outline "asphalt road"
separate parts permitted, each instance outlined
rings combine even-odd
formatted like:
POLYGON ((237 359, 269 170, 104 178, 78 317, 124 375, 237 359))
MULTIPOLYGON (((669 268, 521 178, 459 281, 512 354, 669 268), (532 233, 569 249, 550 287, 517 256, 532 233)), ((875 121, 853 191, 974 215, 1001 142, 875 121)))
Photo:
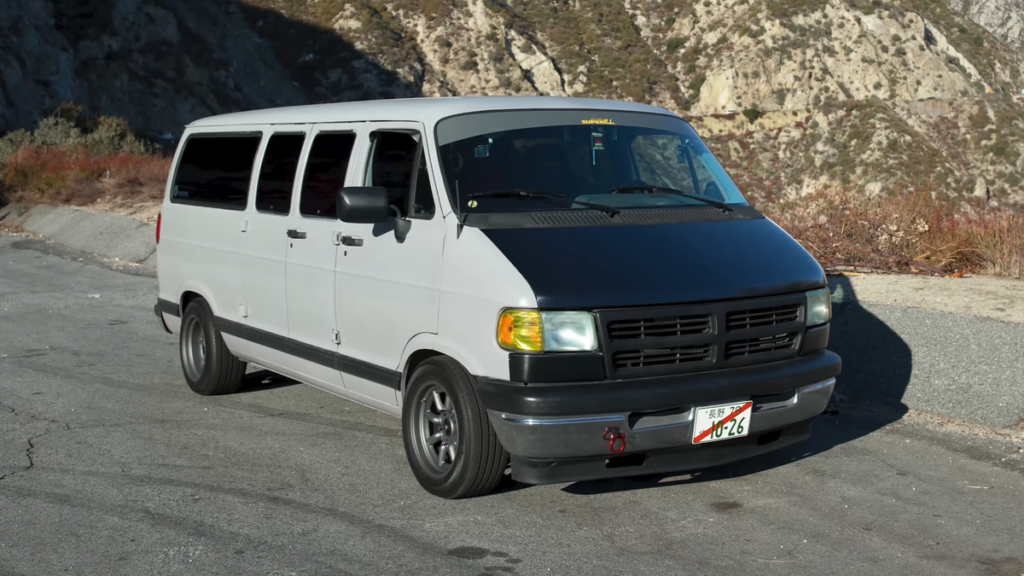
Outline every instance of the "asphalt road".
MULTIPOLYGON (((254 372, 247 390, 231 396, 205 399, 190 392, 181 377, 174 338, 162 331, 152 313, 155 281, 54 254, 33 241, 0 236, 0 575, 113 574, 345 575, 350 574, 898 574, 1019 576, 1024 573, 1024 471, 1014 445, 992 436, 952 434, 909 423, 898 399, 888 398, 908 382, 919 357, 896 349, 891 358, 878 357, 865 377, 888 377, 897 383, 875 399, 868 383, 850 382, 837 414, 818 418, 814 440, 774 455, 693 475, 530 487, 509 483, 489 497, 450 502, 431 497, 414 482, 404 455, 397 420, 304 385, 276 382, 254 372)), ((841 345, 855 352, 858 339, 842 335, 843 322, 871 312, 838 307, 836 313, 841 345)), ((983 330, 973 319, 957 319, 962 329, 983 330)), ((874 340, 891 337, 879 319, 874 340)), ((922 311, 896 310, 906 322, 922 311)))

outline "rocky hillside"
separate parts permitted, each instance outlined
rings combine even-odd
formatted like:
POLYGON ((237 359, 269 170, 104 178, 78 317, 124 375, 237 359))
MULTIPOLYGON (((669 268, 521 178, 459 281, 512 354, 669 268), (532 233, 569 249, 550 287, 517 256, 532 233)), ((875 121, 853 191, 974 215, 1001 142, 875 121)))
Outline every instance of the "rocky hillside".
POLYGON ((1012 47, 1019 54, 1024 53, 1024 4, 1017 0, 947 0, 952 7, 989 31, 1012 47))
POLYGON ((227 111, 331 100, 414 95, 419 87, 407 85, 394 73, 371 62, 341 36, 317 24, 295 20, 280 12, 233 0, 211 2, 204 0, 0 0, 0 133, 16 128, 28 128, 62 102, 75 101, 94 113, 124 117, 142 133, 180 132, 182 125, 198 117, 227 111), (296 52, 299 46, 320 56, 317 62, 308 66, 296 52))
POLYGON ((182 123, 209 113, 296 103, 407 95, 512 94, 582 95, 651 102, 685 114, 706 134, 753 197, 767 198, 834 184, 860 187, 871 193, 923 187, 954 195, 977 193, 994 201, 1023 200, 1024 107, 1014 98, 1024 87, 1019 6, 1012 0, 715 0, 222 0, 0 0, 0 130, 30 124, 55 103, 72 99, 99 113, 124 116, 143 132, 179 131, 182 123))

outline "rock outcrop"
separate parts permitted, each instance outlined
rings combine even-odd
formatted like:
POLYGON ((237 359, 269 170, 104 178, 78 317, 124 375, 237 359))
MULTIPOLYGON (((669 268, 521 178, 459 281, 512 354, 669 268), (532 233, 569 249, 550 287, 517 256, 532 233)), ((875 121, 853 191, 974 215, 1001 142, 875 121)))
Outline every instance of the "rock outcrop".
POLYGON ((61 102, 75 101, 91 112, 124 117, 143 133, 180 132, 182 125, 199 117, 228 111, 313 102, 331 99, 405 95, 418 92, 394 73, 375 64, 341 36, 314 24, 293 20, 276 11, 237 1, 209 2, 201 0, 0 0, 0 132, 32 125, 61 102), (358 77, 336 71, 350 69, 355 65, 363 66, 358 77), (319 56, 303 62, 298 53, 304 51, 319 56))
POLYGON ((983 27, 1014 49, 1018 54, 1024 56, 1024 4, 1016 0, 948 0, 949 4, 955 9, 968 17, 974 22, 983 27))

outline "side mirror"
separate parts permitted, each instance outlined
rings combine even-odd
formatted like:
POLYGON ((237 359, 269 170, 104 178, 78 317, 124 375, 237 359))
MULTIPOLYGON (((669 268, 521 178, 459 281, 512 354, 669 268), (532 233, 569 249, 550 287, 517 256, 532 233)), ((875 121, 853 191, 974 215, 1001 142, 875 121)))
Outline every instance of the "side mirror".
POLYGON ((336 207, 337 216, 340 221, 351 223, 379 223, 389 220, 389 206, 387 189, 380 187, 347 187, 338 192, 336 207))

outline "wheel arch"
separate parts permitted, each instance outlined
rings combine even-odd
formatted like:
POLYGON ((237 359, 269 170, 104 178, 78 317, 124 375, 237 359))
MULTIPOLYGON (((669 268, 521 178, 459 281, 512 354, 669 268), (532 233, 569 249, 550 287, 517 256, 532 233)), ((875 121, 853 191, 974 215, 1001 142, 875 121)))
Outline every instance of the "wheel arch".
POLYGON ((213 295, 211 290, 206 289, 204 286, 188 283, 181 286, 178 291, 179 316, 183 316, 186 308, 189 304, 197 298, 201 298, 206 301, 215 317, 226 317, 225 311, 221 309, 215 296, 213 295))
POLYGON ((191 302, 198 298, 202 298, 207 300, 204 296, 197 292, 191 290, 187 290, 181 293, 179 300, 179 316, 183 315, 185 310, 191 302))
POLYGON ((404 403, 408 381, 418 366, 430 358, 442 356, 448 357, 455 361, 473 377, 480 374, 480 367, 471 361, 468 353, 434 334, 424 333, 415 336, 408 342, 403 353, 399 369, 401 373, 398 396, 400 404, 404 403))

